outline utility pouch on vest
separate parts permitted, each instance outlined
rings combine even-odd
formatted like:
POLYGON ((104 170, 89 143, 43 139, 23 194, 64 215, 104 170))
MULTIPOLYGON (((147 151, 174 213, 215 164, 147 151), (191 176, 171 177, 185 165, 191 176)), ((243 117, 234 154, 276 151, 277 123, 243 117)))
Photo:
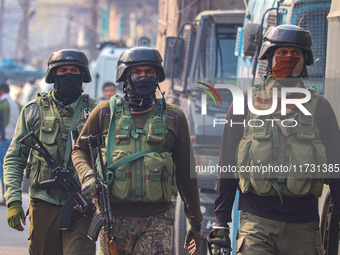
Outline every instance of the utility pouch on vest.
POLYGON ((136 128, 131 114, 126 104, 118 97, 112 97, 109 102, 111 115, 109 130, 105 140, 107 150, 103 148, 102 151, 106 156, 103 161, 107 162, 108 182, 112 188, 112 201, 125 201, 127 202, 136 201, 156 203, 158 202, 171 201, 172 195, 176 193, 176 188, 174 180, 175 169, 170 152, 164 148, 166 132, 166 121, 167 119, 166 108, 161 119, 160 114, 160 105, 158 101, 155 106, 150 112, 145 124, 144 128, 136 128))
POLYGON ((237 176, 236 176, 240 183, 239 186, 241 190, 242 193, 246 193, 250 191, 252 187, 251 188, 250 179, 250 174, 245 168, 246 166, 250 166, 249 149, 251 145, 251 141, 250 140, 242 139, 239 144, 237 150, 236 156, 237 170, 237 176))
MULTIPOLYGON (((57 118, 55 117, 44 116, 44 118, 42 121, 41 125, 40 138, 41 142, 45 145, 47 149, 54 159, 56 159, 58 154, 57 135, 58 137, 59 127, 59 122, 57 118)), ((52 177, 52 170, 45 161, 42 157, 34 156, 37 158, 41 161, 41 165, 42 167, 39 176, 38 181, 39 179, 39 183, 46 180, 50 180, 52 177)))
POLYGON ((56 138, 58 133, 59 127, 59 122, 57 118, 55 117, 53 117, 45 116, 43 120, 42 121, 41 126, 40 139, 43 143, 48 144, 52 144, 56 142, 56 138))
MULTIPOLYGON (((112 182, 112 191, 118 199, 125 199, 129 196, 129 192, 131 187, 131 168, 128 167, 132 164, 129 162, 119 167, 113 171, 107 172, 113 172, 113 176, 109 176, 108 180, 112 182)), ((129 155, 130 155, 130 153, 125 151, 119 150, 115 150, 112 156, 113 162, 115 162, 124 158, 129 155)))
POLYGON ((130 138, 131 130, 130 126, 131 126, 132 117, 130 116, 122 115, 124 116, 121 116, 117 124, 116 137, 116 144, 129 144, 130 142, 130 138))
POLYGON ((172 156, 167 152, 160 153, 150 153, 144 156, 144 160, 145 170, 144 174, 146 183, 145 186, 145 195, 143 201, 147 202, 170 201, 172 196, 173 165, 172 156))
POLYGON ((154 116, 150 122, 149 123, 149 127, 148 132, 146 137, 146 141, 148 144, 159 145, 163 143, 165 134, 164 132, 163 121, 159 116, 154 116))
POLYGON ((272 187, 272 174, 269 168, 273 166, 272 163, 272 158, 273 148, 271 139, 262 139, 262 136, 260 140, 253 139, 251 147, 249 151, 251 162, 252 171, 251 172, 250 181, 254 189, 260 194, 264 194, 270 191, 272 187), (266 166, 269 171, 263 171, 266 166))
MULTIPOLYGON (((303 106, 313 115, 309 116, 297 111, 292 117, 296 120, 297 125, 288 130, 289 132, 283 133, 280 127, 269 122, 262 127, 245 127, 243 137, 239 145, 236 159, 238 164, 247 164, 251 167, 249 180, 242 173, 238 175, 240 188, 242 192, 252 191, 259 195, 270 196, 275 195, 279 195, 282 203, 282 196, 306 196, 312 194, 318 197, 321 195, 324 182, 324 176, 319 176, 318 171, 322 165, 327 162, 326 152, 325 147, 322 143, 315 120, 315 114, 319 96, 318 94, 313 92, 311 100, 303 106), (282 167, 291 169, 282 176, 275 175, 276 171, 265 171, 265 167, 282 167), (262 168, 262 173, 256 174, 257 167, 262 168)), ((247 119, 252 119, 253 115, 248 111, 247 119)), ((256 89, 252 91, 256 94, 256 89)))
POLYGON ((37 153, 33 150, 30 150, 29 159, 29 160, 26 167, 26 177, 29 178, 29 187, 33 188, 37 188, 39 185, 40 166, 40 164, 38 158, 33 154, 37 153))
POLYGON ((323 185, 323 181, 319 178, 323 177, 318 174, 318 167, 322 167, 322 164, 326 162, 326 151, 324 145, 316 142, 312 143, 296 143, 292 142, 292 150, 290 158, 290 163, 296 167, 298 173, 294 176, 287 178, 287 187, 289 191, 295 195, 302 196, 307 195, 311 193, 317 197, 321 196, 323 185))

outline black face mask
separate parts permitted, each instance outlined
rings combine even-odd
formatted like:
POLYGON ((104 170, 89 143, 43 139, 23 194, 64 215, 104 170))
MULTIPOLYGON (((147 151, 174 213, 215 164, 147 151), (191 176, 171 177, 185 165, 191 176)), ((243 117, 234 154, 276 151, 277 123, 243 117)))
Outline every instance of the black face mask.
POLYGON ((81 74, 77 74, 65 73, 67 74, 60 75, 56 75, 55 78, 54 88, 56 99, 63 103, 65 105, 67 105, 77 100, 77 98, 81 95, 82 91, 82 76, 81 74))
POLYGON ((128 79, 129 81, 126 87, 126 92, 125 99, 131 110, 136 111, 141 111, 149 108, 154 104, 156 100, 155 91, 157 87, 159 80, 157 76, 137 76, 135 77, 131 77, 128 79))

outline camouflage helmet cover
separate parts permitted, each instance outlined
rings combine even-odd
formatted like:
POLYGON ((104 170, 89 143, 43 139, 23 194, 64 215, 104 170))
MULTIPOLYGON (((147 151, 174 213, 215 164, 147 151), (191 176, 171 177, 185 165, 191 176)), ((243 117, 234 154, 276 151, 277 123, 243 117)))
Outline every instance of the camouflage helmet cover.
POLYGON ((298 26, 287 24, 283 25, 275 26, 270 27, 265 34, 259 56, 259 60, 267 59, 269 55, 273 54, 274 50, 279 47, 295 47, 299 48, 303 50, 305 54, 305 61, 306 65, 313 65, 313 55, 311 47, 312 45, 312 38, 310 32, 298 26))
POLYGON ((147 65, 151 65, 156 67, 158 77, 160 82, 165 81, 165 75, 164 70, 162 66, 162 58, 158 50, 145 47, 135 47, 130 49, 129 49, 122 52, 119 58, 118 63, 116 78, 116 82, 123 82, 126 75, 128 69, 134 66, 147 65))
POLYGON ((46 83, 54 83, 54 69, 60 66, 67 65, 73 65, 81 68, 84 72, 83 82, 87 83, 91 81, 91 77, 90 72, 88 66, 88 60, 86 56, 83 52, 77 50, 69 49, 65 49, 54 52, 50 55, 48 62, 47 74, 46 79, 45 78, 46 83))

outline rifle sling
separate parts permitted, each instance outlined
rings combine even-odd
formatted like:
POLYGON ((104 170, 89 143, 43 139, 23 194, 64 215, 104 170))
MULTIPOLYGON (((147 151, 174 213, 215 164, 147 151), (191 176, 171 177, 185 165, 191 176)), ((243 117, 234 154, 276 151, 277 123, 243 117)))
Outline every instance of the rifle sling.
POLYGON ((148 148, 150 149, 143 150, 127 156, 117 161, 109 166, 108 167, 111 171, 115 171, 117 169, 121 166, 135 160, 140 158, 149 153, 154 152, 162 153, 163 152, 169 152, 169 150, 164 148, 148 148))

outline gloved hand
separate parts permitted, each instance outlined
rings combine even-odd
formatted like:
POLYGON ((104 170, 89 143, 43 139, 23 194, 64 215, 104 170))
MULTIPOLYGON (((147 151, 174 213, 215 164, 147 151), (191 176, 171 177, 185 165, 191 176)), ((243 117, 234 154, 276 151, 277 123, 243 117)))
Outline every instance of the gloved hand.
POLYGON ((228 253, 226 254, 231 254, 231 243, 229 235, 229 228, 230 227, 226 226, 219 225, 219 224, 212 228, 214 229, 208 234, 207 240, 209 248, 210 251, 212 255, 218 255, 222 254, 221 251, 222 248, 225 248, 228 253))
POLYGON ((200 247, 202 243, 202 236, 201 225, 200 225, 193 227, 194 226, 190 226, 187 232, 187 234, 185 240, 184 248, 189 250, 189 254, 194 254, 200 247))
POLYGON ((83 178, 82 185, 82 191, 83 195, 84 195, 89 198, 92 199, 93 196, 97 195, 97 192, 96 181, 94 177, 93 172, 92 170, 91 170, 87 172, 83 178))
POLYGON ((24 211, 22 207, 21 202, 17 201, 13 201, 15 202, 11 202, 8 206, 8 210, 7 221, 9 226, 19 231, 23 231, 24 229, 20 222, 20 218, 25 226, 26 224, 25 220, 26 218, 24 211))

